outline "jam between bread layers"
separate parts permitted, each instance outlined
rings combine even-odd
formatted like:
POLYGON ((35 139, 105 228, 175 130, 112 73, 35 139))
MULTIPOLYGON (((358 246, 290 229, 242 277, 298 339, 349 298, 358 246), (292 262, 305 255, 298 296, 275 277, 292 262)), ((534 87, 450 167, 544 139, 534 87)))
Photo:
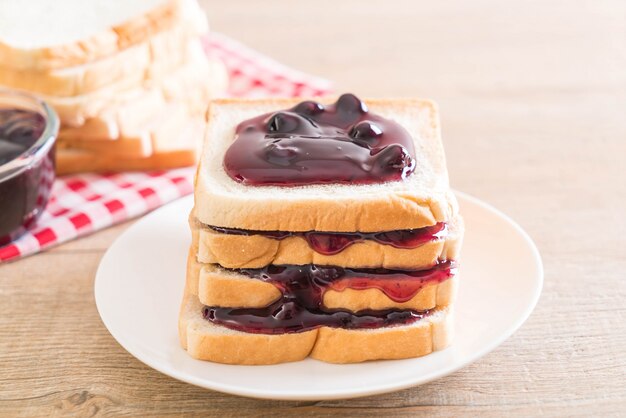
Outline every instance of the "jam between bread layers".
POLYGON ((242 235, 246 236, 259 235, 272 239, 281 240, 290 237, 301 237, 305 239, 310 247, 318 253, 325 255, 332 255, 337 254, 353 244, 367 240, 373 241, 385 245, 390 245, 396 248, 409 249, 417 248, 425 243, 445 238, 448 232, 447 223, 438 223, 432 226, 416 229, 366 233, 360 232, 349 233, 308 231, 304 232, 276 231, 258 231, 210 226, 206 226, 217 232, 232 235, 242 235))
POLYGON ((334 183, 364 184, 403 180, 415 170, 415 164, 413 140, 407 130, 395 121, 380 116, 369 111, 365 103, 352 94, 344 94, 333 104, 325 106, 313 101, 304 101, 289 109, 261 115, 243 122, 237 126, 234 141, 225 153, 223 165, 226 172, 234 181, 253 186, 266 186, 270 185, 291 186, 334 183))
POLYGON ((342 291, 348 288, 356 290, 379 289, 390 299, 400 303, 410 300, 426 285, 440 283, 456 275, 456 264, 451 261, 443 261, 429 269, 412 271, 379 269, 350 269, 333 266, 305 265, 270 265, 260 269, 241 269, 236 271, 251 278, 271 283, 279 289, 282 295, 278 300, 263 308, 203 307, 203 317, 211 322, 235 330, 252 333, 275 334, 303 332, 323 326, 351 329, 372 329, 396 325, 406 325, 428 316, 433 311, 419 311, 392 309, 379 311, 365 310, 354 313, 342 310, 323 308, 323 293, 329 289, 342 291))

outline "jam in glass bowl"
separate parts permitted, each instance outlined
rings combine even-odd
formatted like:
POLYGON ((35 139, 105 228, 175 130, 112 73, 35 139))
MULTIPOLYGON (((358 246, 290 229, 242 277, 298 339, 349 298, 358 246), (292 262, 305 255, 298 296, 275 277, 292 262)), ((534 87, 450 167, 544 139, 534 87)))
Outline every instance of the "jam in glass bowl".
POLYGON ((4 245, 21 235, 38 220, 47 204, 55 176, 55 143, 59 128, 59 120, 53 109, 44 102, 29 94, 0 88, 0 245, 4 245))

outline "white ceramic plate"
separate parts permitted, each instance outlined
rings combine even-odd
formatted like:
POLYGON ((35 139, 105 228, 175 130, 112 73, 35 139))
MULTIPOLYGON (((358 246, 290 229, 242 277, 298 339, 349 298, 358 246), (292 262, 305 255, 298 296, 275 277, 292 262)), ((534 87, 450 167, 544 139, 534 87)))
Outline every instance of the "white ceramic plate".
POLYGON ((177 332, 178 313, 184 287, 186 259, 190 238, 186 219, 192 205, 192 197, 179 200, 151 213, 133 225, 118 238, 102 259, 95 281, 95 298, 101 318, 112 335, 125 349, 142 362, 165 374, 189 383, 214 390, 251 397, 292 400, 312 400, 346 398, 383 393, 425 383, 449 374, 469 364, 494 349, 519 328, 533 310, 542 289, 543 275, 541 258, 533 242, 521 228, 504 214, 474 198, 458 192, 461 211, 466 223, 466 232, 462 255, 460 286, 456 308, 456 335, 452 347, 422 358, 343 365, 333 365, 310 359, 299 362, 268 366, 232 366, 194 360, 179 346, 177 332))

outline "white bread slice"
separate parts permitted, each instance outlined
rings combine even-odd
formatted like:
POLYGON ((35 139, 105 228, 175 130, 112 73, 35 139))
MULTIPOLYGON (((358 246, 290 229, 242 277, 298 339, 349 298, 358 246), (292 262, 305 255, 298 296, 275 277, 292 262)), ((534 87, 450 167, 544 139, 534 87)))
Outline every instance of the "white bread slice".
POLYGON ((181 150, 189 150, 194 152, 194 161, 196 161, 201 143, 200 138, 205 128, 205 124, 204 120, 198 117, 190 117, 186 109, 178 104, 171 104, 165 110, 163 115, 158 115, 154 118, 153 123, 156 128, 151 131, 151 135, 152 145, 155 152, 160 153, 175 152, 181 150), (194 135, 181 135, 179 134, 186 129, 190 130, 194 135))
MULTIPOLYGON (((195 192, 195 208, 197 219, 207 225, 254 230, 300 231, 371 232, 418 228, 449 220, 457 214, 457 202, 449 187, 445 158, 441 142, 439 121, 436 106, 432 101, 407 99, 389 100, 364 100, 371 111, 394 120, 407 129, 414 139, 416 170, 406 181, 388 182, 365 185, 350 185, 340 184, 286 187, 265 186, 253 187, 243 185, 231 179, 222 167, 224 154, 234 139, 234 130, 240 122, 262 114, 292 107, 303 99, 225 99, 212 101, 208 114, 208 123, 200 165, 197 172, 195 192)), ((326 98, 322 103, 330 103, 335 99, 326 98)))
POLYGON ((307 356, 330 363, 352 363, 382 359, 399 359, 423 356, 445 348, 450 344, 453 334, 453 313, 451 307, 435 311, 430 315, 409 325, 405 325, 368 330, 353 330, 325 327, 299 333, 281 334, 273 335, 245 333, 214 324, 202 317, 202 305, 196 297, 186 292, 183 300, 179 317, 179 336, 181 345, 193 358, 228 364, 253 365, 264 365, 303 360, 307 356))
POLYGON ((113 172, 157 170, 191 166, 195 164, 196 155, 194 151, 182 149, 180 150, 160 153, 156 152, 145 158, 123 158, 113 155, 102 155, 92 152, 74 149, 64 149, 62 148, 57 150, 56 160, 57 159, 56 172, 58 176, 87 172, 113 172))
MULTIPOLYGON (((188 256, 187 275, 187 287, 190 293, 197 296, 201 303, 210 306, 259 308, 267 306, 280 298, 281 293, 273 284, 246 276, 234 270, 226 270, 215 264, 203 264, 196 261, 194 248, 192 247, 188 256)), ((349 288, 342 291, 330 289, 325 292, 322 299, 324 307, 332 309, 343 309, 354 312, 366 309, 382 310, 387 309, 410 309, 420 311, 449 306, 454 300, 459 278, 455 276, 441 283, 425 285, 413 298, 405 302, 397 302, 391 299, 378 289, 354 290, 349 288)))
POLYGON ((102 114, 95 118, 88 119, 81 125, 76 127, 68 126, 61 127, 59 134, 59 139, 78 140, 116 140, 121 137, 119 124, 118 125, 116 112, 111 111, 106 114, 102 114))
MULTIPOLYGON (((209 93, 214 93, 215 85, 223 86, 224 73, 223 64, 216 60, 209 60, 199 45, 189 50, 190 56, 186 64, 161 78, 144 80, 141 85, 128 89, 119 89, 115 86, 110 86, 85 95, 70 97, 41 96, 55 109, 63 125, 75 127, 82 125, 89 119, 112 113, 118 118, 123 117, 129 117, 136 121, 137 108, 142 108, 146 102, 160 107, 164 101, 184 100, 193 107, 200 106, 204 110, 208 103, 206 99, 209 93), (133 106, 139 102, 143 103, 132 110, 115 111, 125 106, 133 106)), ((144 113, 150 115, 154 113, 150 111, 144 113)))
POLYGON ((0 85, 58 97, 75 96, 89 93, 113 84, 120 87, 131 87, 141 84, 145 79, 161 77, 166 73, 172 71, 186 59, 186 49, 179 47, 190 42, 199 42, 197 38, 206 28, 206 21, 202 15, 197 15, 205 23, 203 29, 196 23, 187 21, 179 23, 173 27, 158 33, 145 41, 132 46, 113 55, 81 65, 43 71, 39 70, 20 70, 0 65, 0 85))
MULTIPOLYGON (((117 108, 108 109, 96 117, 87 119, 83 125, 75 127, 63 126, 59 133, 59 142, 74 144, 91 141, 102 142, 114 142, 118 140, 145 141, 145 127, 154 116, 172 103, 166 102, 167 98, 156 90, 149 90, 143 95, 121 105, 117 108)), ((173 101, 191 117, 202 117, 210 99, 225 92, 228 84, 225 67, 220 61, 210 60, 211 69, 203 85, 196 85, 185 93, 189 97, 178 97, 170 96, 173 101)), ((89 145, 85 144, 79 148, 91 149, 89 145)), ((201 137, 197 141, 201 146, 201 137)), ((180 87, 183 93, 185 87, 180 87)))
POLYGON ((259 235, 239 235, 219 233, 207 227, 201 227, 197 230, 198 252, 198 260, 203 263, 215 263, 227 268, 260 268, 270 264, 293 264, 298 265, 309 264, 330 265, 357 268, 417 269, 431 266, 438 260, 458 260, 464 229, 462 218, 458 215, 448 222, 448 233, 447 237, 426 243, 414 249, 402 249, 368 240, 354 243, 335 255, 323 255, 311 248, 303 237, 293 236, 279 240, 259 235))
POLYGON ((63 148, 88 151, 104 155, 119 156, 127 158, 138 158, 150 156, 154 150, 162 152, 186 148, 194 149, 192 145, 181 144, 177 141, 179 132, 189 124, 190 116, 183 106, 176 104, 165 105, 159 112, 154 114, 149 122, 134 134, 120 138, 116 141, 92 139, 87 141, 80 138, 69 139, 61 136, 58 141, 59 146, 63 148))
MULTIPOLYGON (((114 133, 116 138, 108 138, 104 134, 101 138, 98 131, 90 132, 87 127, 83 129, 62 129, 58 141, 60 146, 98 152, 111 153, 128 157, 139 156, 147 156, 152 152, 154 141, 160 142, 159 149, 163 151, 173 148, 180 149, 178 143, 169 139, 178 137, 176 130, 179 129, 180 119, 190 119, 199 120, 202 107, 200 103, 177 102, 163 103, 159 100, 160 107, 148 101, 145 107, 138 107, 140 111, 126 114, 128 116, 134 116, 141 120, 132 124, 122 132, 117 133, 117 124, 110 124, 115 127, 114 133), (153 130, 154 125, 161 125, 159 129, 153 130), (164 126, 170 126, 169 130, 164 130, 164 126)), ((201 133, 191 147, 198 153, 197 149, 201 144, 201 133)), ((205 103, 209 101, 210 97, 206 97, 205 103)))
POLYGON ((102 154, 118 155, 130 158, 136 158, 147 157, 153 153, 151 135, 150 131, 146 130, 137 134, 137 136, 129 138, 125 137, 115 141, 105 140, 89 140, 61 138, 57 139, 57 148, 81 150, 102 154))
POLYGON ((115 140, 121 137, 125 136, 143 126, 160 110, 167 104, 162 92, 155 88, 151 89, 135 89, 132 96, 127 97, 127 101, 122 100, 108 104, 104 100, 96 105, 100 107, 98 114, 88 118, 78 116, 83 123, 79 125, 73 125, 65 121, 59 133, 59 138, 72 138, 88 140, 94 139, 105 140, 103 139, 115 140))
POLYGON ((26 6, 21 0, 5 0, 0 3, 0 62, 4 65, 19 69, 48 69, 78 65, 114 54, 132 45, 144 41, 159 32, 174 25, 195 4, 197 0, 138 0, 129 2, 125 0, 63 0, 51 2, 47 0, 30 0, 26 6))
MULTIPOLYGON (((177 130, 177 136, 164 139, 159 133, 151 132, 153 151, 151 155, 141 158, 124 157, 109 153, 100 153, 75 149, 58 149, 56 155, 56 171, 58 175, 70 174, 83 172, 132 171, 139 171, 175 168, 195 165, 197 156, 197 140, 201 135, 204 128, 204 122, 197 120, 190 120, 188 125, 183 129, 177 130)), ((172 128, 166 118, 164 125, 158 128, 171 132, 172 128)))

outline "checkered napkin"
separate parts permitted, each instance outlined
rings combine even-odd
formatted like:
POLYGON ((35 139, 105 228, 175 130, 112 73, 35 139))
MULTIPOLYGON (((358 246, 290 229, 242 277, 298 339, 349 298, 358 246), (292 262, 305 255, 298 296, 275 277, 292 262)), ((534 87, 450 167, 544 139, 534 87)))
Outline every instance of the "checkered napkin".
MULTIPOLYGON (((105 174, 79 174, 56 179, 48 206, 35 227, 16 240, 0 248, 0 262, 27 256, 53 246, 138 216, 192 192, 193 167, 170 170, 105 174)), ((204 41, 208 55, 221 58, 229 70, 230 80, 229 94, 236 97, 299 96, 318 96, 330 92, 330 84, 326 81, 294 70, 258 53, 223 35, 214 33, 204 41)))

